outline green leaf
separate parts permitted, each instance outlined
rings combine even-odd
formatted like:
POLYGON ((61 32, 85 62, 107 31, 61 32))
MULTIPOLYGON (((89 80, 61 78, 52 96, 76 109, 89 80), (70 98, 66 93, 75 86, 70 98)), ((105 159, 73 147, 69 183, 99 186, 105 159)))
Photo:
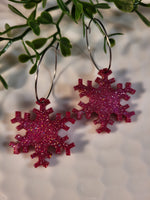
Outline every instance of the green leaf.
POLYGON ((79 2, 82 3, 83 7, 83 11, 86 16, 90 18, 93 18, 93 14, 97 13, 96 12, 96 9, 94 5, 86 2, 79 2))
POLYGON ((36 6, 36 3, 32 2, 31 2, 24 4, 24 7, 27 9, 31 9, 36 6))
MULTIPOLYGON (((8 23, 6 23, 5 26, 5 30, 11 29, 10 28, 10 27, 8 23)), ((7 34, 8 37, 12 36, 11 35, 11 31, 8 31, 7 34)))
POLYGON ((37 51, 36 54, 36 64, 40 58, 40 55, 37 51))
POLYGON ((35 49, 39 49, 43 46, 44 46, 47 41, 47 38, 39 38, 34 40, 33 39, 32 43, 35 49))
POLYGON ((42 2, 42 6, 44 9, 47 3, 47 0, 43 0, 42 2))
POLYGON ((63 0, 57 0, 57 2, 59 7, 64 13, 69 14, 69 10, 65 3, 64 4, 63 0))
POLYGON ((33 43, 29 41, 25 41, 25 42, 28 46, 34 50, 35 50, 33 43))
POLYGON ((148 26, 150 26, 150 21, 143 15, 138 11, 136 9, 135 11, 143 22, 148 26))
MULTIPOLYGON (((123 33, 113 33, 108 35, 111 47, 115 46, 115 42, 116 43, 114 39, 112 38, 110 38, 110 37, 118 35, 123 35, 123 33)), ((106 47, 107 41, 105 36, 104 38, 104 44, 103 48, 105 53, 107 53, 106 47)))
POLYGON ((28 22, 34 20, 35 20, 36 14, 36 9, 34 10, 33 11, 28 18, 27 22, 28 20, 28 22))
POLYGON ((123 11, 126 12, 132 12, 134 9, 135 0, 114 0, 114 2, 117 7, 118 8, 123 11))
POLYGON ((37 63, 35 63, 32 67, 29 72, 31 74, 35 73, 37 69, 37 63))
POLYGON ((37 19, 39 23, 44 24, 49 24, 53 23, 53 21, 52 17, 48 12, 44 11, 45 12, 42 12, 40 17, 37 18, 39 19, 37 19))
POLYGON ((27 19, 20 11, 13 6, 9 4, 8 3, 8 8, 13 12, 18 15, 26 19, 27 19))
POLYGON ((79 20, 83 11, 83 7, 81 3, 75 3, 77 4, 73 4, 71 13, 72 17, 75 21, 76 22, 79 20))
POLYGON ((21 54, 21 56, 20 54, 18 58, 20 62, 24 63, 28 61, 28 60, 32 57, 26 54, 21 54))
POLYGON ((0 80, 3 85, 5 88, 6 89, 8 89, 8 85, 4 78, 0 75, 0 80))
POLYGON ((111 7, 106 3, 99 3, 94 5, 96 9, 97 8, 104 9, 109 9, 111 7))
POLYGON ((5 30, 7 30, 11 27, 10 26, 7 22, 5 25, 5 30))
POLYGON ((60 46, 61 52, 63 56, 67 56, 71 55, 71 50, 72 46, 68 38, 64 37, 63 36, 60 40, 60 46))
POLYGON ((28 23, 32 30, 36 35, 40 35, 40 28, 38 22, 35 20, 30 20, 32 21, 28 21, 30 22, 28 23))
POLYGON ((78 0, 72 0, 72 2, 76 5, 78 2, 78 0))
POLYGON ((111 44, 111 48, 115 46, 115 40, 113 38, 109 38, 110 44, 111 44))

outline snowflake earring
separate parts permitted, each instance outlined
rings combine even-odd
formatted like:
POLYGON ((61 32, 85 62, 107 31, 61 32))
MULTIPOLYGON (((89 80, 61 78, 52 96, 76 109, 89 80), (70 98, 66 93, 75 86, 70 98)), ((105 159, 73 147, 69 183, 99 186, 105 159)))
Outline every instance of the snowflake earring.
POLYGON ((80 97, 81 97, 85 96, 89 98, 89 102, 85 103, 81 101, 80 101, 78 105, 82 108, 78 110, 74 108, 73 111, 77 116, 77 119, 81 119, 84 114, 87 119, 90 119, 92 114, 96 114, 97 116, 94 121, 94 124, 100 124, 100 126, 97 130, 98 133, 105 132, 109 133, 111 131, 107 126, 108 124, 112 125, 113 124, 115 119, 114 116, 116 116, 116 121, 122 121, 124 118, 126 122, 131 122, 131 116, 135 114, 132 110, 132 112, 127 111, 127 108, 129 108, 129 104, 123 105, 122 106, 120 102, 122 98, 123 99, 127 101, 131 97, 127 94, 134 94, 135 90, 131 88, 131 83, 129 82, 126 83, 124 89, 121 83, 118 83, 116 87, 110 85, 115 82, 114 78, 110 79, 108 78, 112 71, 110 70, 111 66, 112 56, 111 47, 108 35, 106 30, 102 22, 95 18, 93 18, 86 27, 86 41, 87 45, 90 55, 90 57, 93 63, 98 70, 98 74, 100 77, 95 78, 95 82, 97 85, 97 87, 92 86, 92 81, 87 81, 87 85, 83 85, 83 80, 81 79, 78 80, 78 85, 74 86, 74 90, 78 90, 79 92, 80 97), (90 48, 88 37, 88 32, 90 33, 91 29, 90 26, 92 21, 93 21, 97 24, 104 35, 107 42, 108 47, 109 51, 109 64, 108 68, 103 68, 105 69, 100 70, 93 58, 90 48))
POLYGON ((51 87, 48 94, 46 98, 40 98, 39 100, 37 86, 39 70, 40 68, 40 64, 44 55, 44 53, 42 56, 38 64, 37 73, 36 71, 35 88, 35 95, 37 100, 36 103, 40 106, 39 110, 35 108, 33 109, 33 113, 36 115, 34 119, 31 119, 31 117, 30 113, 25 113, 23 118, 22 116, 21 118, 21 112, 17 111, 16 112, 16 117, 11 120, 12 124, 17 122, 21 124, 16 127, 18 131, 22 129, 26 129, 26 134, 23 136, 19 134, 16 135, 16 141, 9 144, 14 150, 14 154, 18 154, 22 152, 27 153, 30 149, 31 148, 29 147, 34 148, 35 153, 32 154, 31 157, 32 158, 38 157, 38 161, 34 164, 34 168, 35 167, 43 166, 46 167, 50 164, 49 163, 46 159, 50 159, 52 155, 53 154, 49 151, 51 147, 55 149, 56 154, 60 154, 64 149, 66 151, 66 155, 70 155, 70 149, 75 146, 74 143, 68 144, 66 141, 69 139, 67 135, 63 137, 59 136, 59 130, 63 128, 66 132, 69 128, 66 124, 68 122, 74 123, 76 121, 70 116, 70 112, 66 112, 66 115, 62 118, 60 113, 57 113, 54 119, 50 119, 49 115, 54 112, 52 108, 46 109, 46 106, 50 104, 50 102, 48 99, 51 93, 53 87, 54 81, 56 75, 57 63, 57 55, 58 43, 55 49, 55 70, 53 78, 51 87))

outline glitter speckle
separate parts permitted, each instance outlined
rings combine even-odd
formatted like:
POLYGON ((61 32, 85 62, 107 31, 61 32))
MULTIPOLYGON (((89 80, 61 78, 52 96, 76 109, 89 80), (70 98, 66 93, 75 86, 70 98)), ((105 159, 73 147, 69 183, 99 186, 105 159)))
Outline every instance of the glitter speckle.
POLYGON ((125 84, 125 88, 123 88, 121 83, 118 83, 116 88, 111 86, 111 84, 115 82, 115 78, 109 79, 108 80, 108 76, 112 73, 110 69, 109 72, 106 68, 104 69, 99 71, 98 74, 102 77, 97 77, 95 81, 98 85, 96 88, 92 86, 92 81, 87 81, 87 86, 82 83, 82 79, 79 79, 79 81, 78 85, 74 87, 74 89, 79 91, 80 95, 80 97, 86 96, 90 99, 88 103, 83 103, 81 100, 78 105, 82 108, 81 110, 73 109, 73 112, 77 114, 77 119, 81 119, 84 114, 87 119, 89 119, 93 113, 97 114, 97 118, 94 120, 94 124, 100 124, 100 126, 97 130, 98 133, 105 132, 110 133, 110 129, 106 126, 109 124, 113 124, 115 119, 111 117, 113 116, 111 115, 115 115, 117 121, 122 121, 124 118, 126 122, 131 122, 131 116, 135 114, 132 110, 132 112, 129 112, 125 109, 129 108, 129 104, 123 105, 120 104, 120 100, 123 99, 127 101, 131 97, 126 93, 134 94, 135 90, 131 88, 131 84, 132 83, 128 82, 125 84))
POLYGON ((46 110, 46 106, 51 102, 47 99, 41 98, 39 102, 35 102, 40 106, 39 110, 35 108, 34 107, 33 111, 36 115, 35 119, 30 119, 30 115, 29 113, 25 113, 23 119, 21 116, 21 112, 17 111, 16 112, 16 117, 11 120, 12 124, 13 123, 19 122, 20 123, 17 127, 16 126, 17 130, 26 129, 26 133, 23 137, 19 134, 16 135, 16 142, 10 142, 10 147, 11 145, 14 149, 14 154, 18 154, 22 152, 26 153, 28 152, 30 147, 34 147, 35 152, 31 155, 31 159, 32 158, 38 157, 38 161, 34 165, 35 167, 42 166, 47 167, 50 163, 44 159, 49 158, 53 155, 49 151, 49 147, 54 147, 56 153, 59 154, 64 150, 66 151, 66 155, 70 155, 70 149, 75 146, 74 143, 68 144, 67 145, 66 140, 68 140, 68 136, 67 135, 63 137, 59 136, 58 133, 60 129, 64 129, 66 132, 69 128, 65 123, 69 122, 73 123, 76 121, 70 117, 70 112, 66 112, 66 116, 62 118, 60 113, 57 113, 55 119, 50 119, 49 115, 54 112, 53 111, 52 107, 46 110))

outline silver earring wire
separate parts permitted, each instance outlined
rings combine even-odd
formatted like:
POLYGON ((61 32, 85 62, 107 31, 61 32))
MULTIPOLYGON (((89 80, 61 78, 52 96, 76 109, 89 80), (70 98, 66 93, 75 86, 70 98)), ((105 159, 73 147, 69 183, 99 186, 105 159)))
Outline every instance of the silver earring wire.
POLYGON ((89 34, 91 33, 91 29, 90 25, 91 27, 91 22, 94 21, 100 28, 100 29, 104 35, 104 36, 106 39, 109 51, 109 64, 107 68, 109 70, 110 70, 112 61, 112 55, 111 46, 110 42, 109 37, 105 28, 103 24, 99 19, 95 18, 91 19, 88 25, 89 26, 85 25, 86 29, 86 42, 87 46, 90 56, 91 60, 96 68, 97 68, 98 72, 100 70, 93 57, 90 46, 89 41, 89 34))
MULTIPOLYGON (((46 48, 40 59, 37 66, 37 70, 35 76, 35 92, 36 100, 39 101, 41 100, 39 100, 38 89, 38 80, 40 68, 40 65, 46 52, 49 48, 48 46, 47 50, 46 48)), ((59 45, 59 44, 58 42, 56 46, 57 47, 51 46, 55 48, 55 65, 53 77, 52 79, 52 83, 50 88, 46 97, 46 99, 48 99, 52 91, 54 85, 54 81, 56 76, 57 68, 57 52, 59 45)))

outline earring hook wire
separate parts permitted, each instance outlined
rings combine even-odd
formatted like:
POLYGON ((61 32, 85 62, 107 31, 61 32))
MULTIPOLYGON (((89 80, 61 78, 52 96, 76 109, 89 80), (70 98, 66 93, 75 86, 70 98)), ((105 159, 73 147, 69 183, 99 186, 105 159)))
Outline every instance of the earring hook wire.
POLYGON ((48 99, 51 93, 54 86, 54 81, 56 76, 57 68, 57 52, 59 45, 59 43, 57 43, 56 47, 52 46, 47 48, 46 49, 42 55, 39 61, 37 66, 37 70, 35 76, 35 92, 36 100, 39 101, 40 101, 38 93, 38 82, 40 67, 40 65, 42 61, 45 54, 49 48, 53 47, 55 50, 55 63, 54 72, 52 80, 52 84, 51 84, 50 88, 46 97, 46 99, 48 99))
POLYGON ((92 62, 98 71, 100 70, 97 64, 94 59, 92 54, 91 49, 89 42, 89 35, 91 32, 91 22, 93 22, 97 25, 98 25, 102 33, 103 33, 107 43, 109 52, 109 64, 107 68, 108 72, 110 70, 112 61, 112 57, 111 44, 109 38, 109 37, 105 28, 103 24, 100 20, 96 18, 92 18, 89 23, 87 27, 87 25, 85 25, 86 29, 85 33, 86 37, 86 42, 87 46, 90 56, 92 62))

